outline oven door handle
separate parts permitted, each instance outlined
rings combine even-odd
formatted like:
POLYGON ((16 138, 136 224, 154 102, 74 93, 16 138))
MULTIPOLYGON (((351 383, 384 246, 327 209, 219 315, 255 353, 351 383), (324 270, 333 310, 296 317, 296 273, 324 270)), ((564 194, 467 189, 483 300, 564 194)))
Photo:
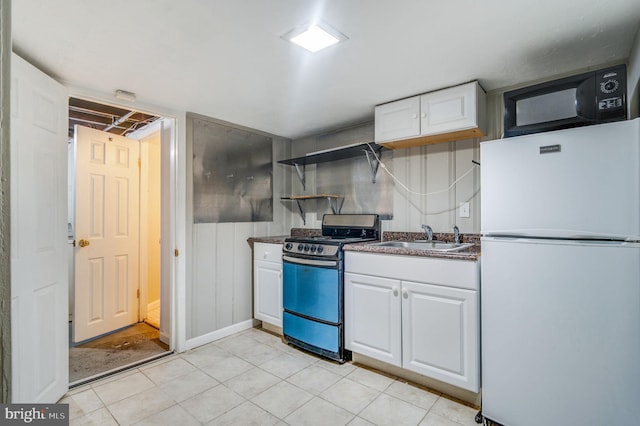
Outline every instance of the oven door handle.
POLYGON ((288 256, 284 255, 283 260, 291 263, 312 266, 335 267, 338 265, 338 261, 322 260, 318 260, 298 258, 288 256))

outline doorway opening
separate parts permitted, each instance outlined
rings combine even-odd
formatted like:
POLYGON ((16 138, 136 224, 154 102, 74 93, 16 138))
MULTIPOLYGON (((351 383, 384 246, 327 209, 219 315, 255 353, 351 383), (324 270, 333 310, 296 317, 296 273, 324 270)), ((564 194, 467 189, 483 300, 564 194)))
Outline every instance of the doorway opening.
POLYGON ((174 120, 122 107, 71 97, 69 101, 69 274, 70 278, 69 293, 69 382, 72 387, 171 353, 170 330, 169 248, 162 245, 163 240, 168 242, 170 205, 162 192, 168 185, 169 168, 167 151, 173 137, 174 120))

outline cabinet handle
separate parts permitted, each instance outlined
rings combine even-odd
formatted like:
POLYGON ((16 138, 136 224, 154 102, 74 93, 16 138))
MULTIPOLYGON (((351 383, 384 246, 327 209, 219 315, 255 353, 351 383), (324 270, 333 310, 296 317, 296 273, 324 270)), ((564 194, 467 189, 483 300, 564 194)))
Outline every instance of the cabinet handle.
POLYGON ((425 112, 424 111, 421 115, 422 118, 426 118, 427 117, 427 113, 425 112))
POLYGON ((413 119, 417 119, 418 118, 418 114, 414 113, 412 116, 413 119))
POLYGON ((403 294, 403 298, 407 299, 408 297, 408 292, 405 288, 402 293, 403 294))
POLYGON ((397 287, 393 287, 392 290, 394 296, 398 296, 399 292, 399 291, 397 287))
POLYGON ((268 252, 265 252, 263 256, 264 259, 267 259, 269 254, 268 252))

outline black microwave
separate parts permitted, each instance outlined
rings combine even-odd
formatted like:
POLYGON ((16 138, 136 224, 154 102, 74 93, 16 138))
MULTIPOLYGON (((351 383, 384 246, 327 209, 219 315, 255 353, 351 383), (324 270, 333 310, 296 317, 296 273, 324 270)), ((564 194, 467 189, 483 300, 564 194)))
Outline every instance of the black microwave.
POLYGON ((504 92, 504 137, 509 137, 527 134, 628 119, 627 117, 626 94, 627 90, 626 77, 626 64, 588 72, 511 91, 504 92))

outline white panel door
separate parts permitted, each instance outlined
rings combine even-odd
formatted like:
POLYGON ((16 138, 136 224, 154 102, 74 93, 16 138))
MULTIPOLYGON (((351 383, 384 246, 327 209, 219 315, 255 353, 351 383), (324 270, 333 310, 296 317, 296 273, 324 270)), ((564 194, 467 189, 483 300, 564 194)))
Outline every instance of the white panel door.
POLYGON ((16 55, 12 53, 11 123, 11 250, 12 402, 35 403, 54 403, 68 390, 68 329, 67 196, 67 91, 64 87, 16 55))
POLYGON ((129 325, 138 321, 139 255, 139 141, 81 126, 77 126, 75 134, 76 166, 75 235, 76 239, 75 258, 75 308, 73 326, 73 341, 79 342, 129 325))
POLYGON ((345 344, 347 349, 401 367, 402 358, 400 281, 392 279, 349 273, 345 273, 344 279, 345 285, 345 344))
POLYGON ((403 350, 403 367, 407 369, 474 392, 479 392, 479 350, 478 327, 478 299, 476 291, 402 281, 402 328, 403 350))

